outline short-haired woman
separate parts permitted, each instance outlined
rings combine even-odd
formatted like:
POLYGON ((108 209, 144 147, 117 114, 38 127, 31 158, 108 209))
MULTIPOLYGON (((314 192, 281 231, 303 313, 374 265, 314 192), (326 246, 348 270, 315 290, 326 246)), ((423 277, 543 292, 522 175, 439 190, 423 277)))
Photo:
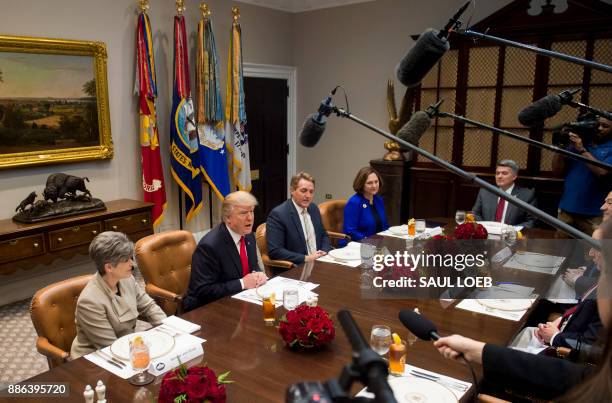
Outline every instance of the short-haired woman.
POLYGON ((71 351, 71 358, 77 358, 110 345, 117 339, 123 336, 134 332, 137 319, 140 317, 154 325, 160 324, 166 315, 151 297, 147 295, 141 286, 137 284, 132 274, 133 264, 134 245, 124 233, 108 231, 101 233, 94 238, 89 247, 89 255, 96 265, 97 271, 81 293, 77 302, 76 313, 76 326, 77 334, 72 344, 71 351))
POLYGON ((344 210, 344 215, 343 232, 351 237, 352 241, 358 241, 389 228, 384 207, 383 199, 377 194, 381 189, 383 184, 380 176, 377 171, 370 167, 364 167, 359 170, 353 182, 353 188, 356 193, 352 196, 348 200, 344 210))

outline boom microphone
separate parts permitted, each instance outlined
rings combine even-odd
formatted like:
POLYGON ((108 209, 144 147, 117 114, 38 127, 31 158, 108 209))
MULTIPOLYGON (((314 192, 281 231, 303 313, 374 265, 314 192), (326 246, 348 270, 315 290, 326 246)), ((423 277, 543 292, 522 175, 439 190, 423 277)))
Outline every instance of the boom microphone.
POLYGON ((573 94, 577 93, 580 89, 569 91, 564 91, 559 94, 548 95, 534 102, 519 112, 518 119, 521 124, 528 127, 542 126, 544 121, 545 120, 557 114, 561 110, 563 105, 571 102, 573 94))
POLYGON ((329 96, 321 102, 317 113, 315 113, 307 117, 300 133, 300 143, 306 147, 313 147, 317 144, 326 128, 326 119, 331 112, 332 102, 332 98, 336 91, 337 87, 331 91, 329 96))
POLYGON ((396 67, 396 76, 400 82, 409 88, 419 85, 425 76, 450 48, 447 38, 450 32, 457 24, 459 18, 467 8, 470 2, 469 0, 459 9, 442 30, 438 31, 433 29, 429 29, 422 34, 414 45, 396 67))
POLYGON ((433 340, 438 340, 440 337, 434 324, 428 319, 422 315, 411 310, 402 310, 399 314, 399 318, 402 324, 420 339, 428 341, 433 340))
POLYGON ((419 140, 431 125, 432 119, 436 114, 443 100, 439 100, 436 104, 432 105, 425 111, 418 111, 413 114, 411 118, 403 127, 399 129, 396 136, 418 147, 419 140))

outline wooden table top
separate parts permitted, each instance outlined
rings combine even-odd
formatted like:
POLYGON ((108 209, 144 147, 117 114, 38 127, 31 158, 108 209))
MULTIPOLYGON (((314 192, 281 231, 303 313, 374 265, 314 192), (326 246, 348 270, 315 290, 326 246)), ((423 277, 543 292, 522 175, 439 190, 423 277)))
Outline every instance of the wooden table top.
MULTIPOLYGON (((283 402, 286 389, 291 384, 302 381, 321 381, 338 377, 342 369, 351 359, 351 348, 335 315, 341 309, 349 309, 367 341, 373 324, 387 324, 405 340, 408 333, 397 318, 400 310, 416 308, 436 324, 441 335, 457 334, 505 346, 523 325, 527 315, 520 321, 516 322, 462 310, 434 299, 362 299, 360 270, 328 263, 316 262, 311 271, 302 266, 283 273, 284 277, 297 278, 320 284, 314 291, 319 294, 319 305, 328 311, 336 324, 336 338, 328 347, 318 351, 293 351, 284 346, 277 328, 264 325, 261 306, 230 298, 222 299, 183 315, 184 319, 202 325, 202 330, 195 334, 207 340, 204 344, 204 355, 201 361, 219 373, 231 370, 231 379, 236 382, 227 386, 229 402, 283 402)), ((137 388, 85 359, 81 358, 31 378, 28 382, 62 381, 70 383, 71 392, 69 401, 83 402, 82 393, 86 384, 94 385, 99 378, 107 385, 107 400, 111 402, 150 401, 157 396, 160 380, 146 387, 137 388)), ((430 342, 420 340, 407 348, 406 363, 471 382, 469 370, 462 364, 444 359, 430 342)), ((405 241, 395 238, 385 238, 385 243, 392 249, 399 248, 405 241)), ((284 308, 278 308, 277 317, 284 312, 284 308)), ((475 367, 480 377, 481 368, 475 367)))

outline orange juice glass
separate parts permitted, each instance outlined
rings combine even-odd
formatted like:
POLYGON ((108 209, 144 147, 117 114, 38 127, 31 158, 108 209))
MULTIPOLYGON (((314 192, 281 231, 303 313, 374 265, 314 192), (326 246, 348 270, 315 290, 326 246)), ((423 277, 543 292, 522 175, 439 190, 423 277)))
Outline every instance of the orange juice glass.
POLYGON ((406 346, 404 342, 398 344, 394 343, 390 345, 389 354, 389 370, 390 374, 394 375, 399 376, 403 375, 405 366, 406 346))
POLYGON ((416 235, 416 221, 413 219, 411 219, 408 223, 408 234, 409 236, 413 236, 416 235))
POLYGON ((270 325, 271 324, 273 325, 276 319, 275 314, 276 314, 275 309, 275 293, 265 293, 262 298, 263 308, 263 318, 265 323, 270 325))

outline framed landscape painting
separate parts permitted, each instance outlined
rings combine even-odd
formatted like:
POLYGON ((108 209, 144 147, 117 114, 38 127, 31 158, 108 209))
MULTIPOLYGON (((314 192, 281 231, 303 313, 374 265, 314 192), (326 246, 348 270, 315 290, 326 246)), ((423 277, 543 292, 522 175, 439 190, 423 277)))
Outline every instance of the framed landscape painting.
POLYGON ((98 42, 7 36, 0 35, 0 169, 16 167, 112 158, 113 150, 109 114, 106 63, 107 56, 105 43, 98 42))

